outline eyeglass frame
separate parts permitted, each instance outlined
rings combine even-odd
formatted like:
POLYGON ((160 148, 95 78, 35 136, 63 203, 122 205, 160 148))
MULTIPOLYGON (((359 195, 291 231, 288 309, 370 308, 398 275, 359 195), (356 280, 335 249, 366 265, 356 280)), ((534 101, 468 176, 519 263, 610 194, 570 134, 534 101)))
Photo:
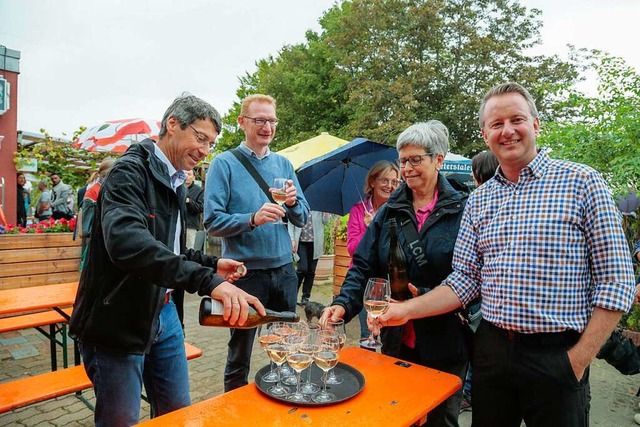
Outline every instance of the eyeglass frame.
POLYGON ((396 187, 400 185, 402 182, 402 180, 398 179, 391 179, 378 177, 374 179, 379 182, 383 185, 391 185, 396 187))
POLYGON ((248 119, 252 120, 255 125, 260 127, 264 127, 267 123, 268 122, 271 127, 274 128, 278 126, 279 120, 277 119, 272 119, 256 118, 242 115, 242 117, 248 119), (257 122, 265 122, 261 124, 257 122))
POLYGON ((196 141, 203 146, 208 146, 209 150, 211 150, 215 147, 216 141, 210 141, 206 135, 196 129, 190 124, 188 124, 188 125, 194 132, 196 136, 196 141))
POLYGON ((406 167, 406 163, 409 162, 412 167, 416 167, 422 164, 423 158, 425 157, 429 157, 434 158, 432 157, 436 154, 430 153, 425 153, 427 154, 408 156, 410 157, 395 159, 395 163, 401 168, 405 168, 406 167), (413 160, 411 159, 416 159, 414 158, 419 158, 419 160, 413 160))

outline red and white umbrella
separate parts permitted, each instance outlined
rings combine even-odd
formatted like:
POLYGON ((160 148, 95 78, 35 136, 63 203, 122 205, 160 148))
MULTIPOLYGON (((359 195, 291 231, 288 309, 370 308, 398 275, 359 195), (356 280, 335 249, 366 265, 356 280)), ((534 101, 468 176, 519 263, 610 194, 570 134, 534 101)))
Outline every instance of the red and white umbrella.
POLYGON ((133 143, 139 142, 147 138, 157 139, 160 129, 160 122, 153 120, 135 118, 133 119, 127 119, 108 121, 90 128, 86 130, 74 140, 73 148, 79 148, 91 151, 123 153, 133 143))

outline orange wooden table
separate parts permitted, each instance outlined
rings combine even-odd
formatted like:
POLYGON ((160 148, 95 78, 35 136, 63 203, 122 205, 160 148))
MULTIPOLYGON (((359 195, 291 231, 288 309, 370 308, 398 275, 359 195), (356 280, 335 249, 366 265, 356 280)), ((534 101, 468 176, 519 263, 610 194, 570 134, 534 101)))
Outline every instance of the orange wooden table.
POLYGON ((147 427, 152 426, 328 426, 407 426, 424 419, 431 410, 461 387, 461 380, 456 376, 413 364, 407 367, 397 366, 398 359, 357 348, 346 348, 341 352, 340 360, 358 369, 365 376, 365 386, 359 394, 351 399, 334 405, 319 407, 297 406, 274 400, 264 395, 253 383, 232 391, 139 424, 147 427))
MULTIPOLYGON (((78 287, 78 281, 60 284, 37 286, 4 290, 0 290, 0 316, 5 323, 12 324, 12 329, 16 330, 34 327, 50 340, 51 358, 51 365, 52 371, 57 370, 57 360, 56 343, 61 345, 63 353, 63 366, 68 367, 66 344, 66 323, 70 318, 69 314, 70 310, 65 308, 73 305, 78 287), (43 321, 39 324, 37 319, 43 319, 54 312, 25 315, 25 313, 39 310, 53 310, 59 314, 57 319, 43 321), (49 326, 49 333, 42 329, 45 324, 49 326), (57 338, 59 332, 61 338, 59 342, 57 338), (58 328, 58 324, 63 325, 58 328)), ((79 365, 79 354, 75 351, 75 362, 79 365)))
POLYGON ((70 306, 74 303, 78 285, 78 281, 67 283, 4 290, 0 290, 0 316, 9 315, 31 311, 45 309, 53 309, 60 312, 62 308, 70 306))

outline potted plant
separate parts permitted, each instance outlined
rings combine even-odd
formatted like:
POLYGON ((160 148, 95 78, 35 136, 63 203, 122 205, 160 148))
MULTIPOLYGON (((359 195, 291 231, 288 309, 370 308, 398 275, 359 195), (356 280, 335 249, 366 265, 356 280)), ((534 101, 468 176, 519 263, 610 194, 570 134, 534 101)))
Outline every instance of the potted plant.
POLYGON ((351 263, 351 257, 347 250, 347 223, 350 215, 346 215, 338 218, 334 223, 333 231, 334 241, 334 279, 333 296, 338 295, 343 282, 351 263))

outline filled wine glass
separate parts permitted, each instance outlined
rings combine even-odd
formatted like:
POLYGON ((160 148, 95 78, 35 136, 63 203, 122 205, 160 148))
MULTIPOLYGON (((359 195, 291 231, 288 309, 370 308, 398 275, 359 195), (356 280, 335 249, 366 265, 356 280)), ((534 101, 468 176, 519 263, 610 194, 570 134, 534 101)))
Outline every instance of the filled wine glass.
MULTIPOLYGON (((390 285, 388 279, 378 278, 370 278, 365 289, 364 296, 364 307, 369 315, 377 322, 377 318, 385 312, 389 306, 391 296, 390 285)), ((365 339, 360 340, 360 346, 374 349, 382 347, 382 343, 378 339, 377 334, 374 339, 374 332, 371 331, 370 337, 365 339)))
MULTIPOLYGON (((277 323, 267 323, 259 326, 257 331, 259 346, 260 344, 261 349, 267 352, 267 346, 278 342, 280 339, 280 337, 274 333, 274 327, 277 323)), ((270 372, 264 375, 263 375, 262 379, 264 382, 273 383, 278 381, 278 376, 274 369, 274 363, 270 358, 270 372)))
MULTIPOLYGON (((284 333, 283 342, 293 344, 297 344, 299 345, 303 343, 307 334, 306 325, 302 323, 291 323, 283 325, 286 327, 282 329, 282 333, 284 333)), ((298 377, 288 362, 281 366, 282 378, 282 383, 289 386, 296 386, 298 382, 298 377)))
MULTIPOLYGON (((340 346, 340 350, 342 350, 346 342, 346 327, 343 319, 332 320, 330 319, 325 322, 325 331, 335 331, 337 334, 340 346)), ((335 369, 328 371, 327 384, 334 385, 341 384, 343 381, 343 379, 335 373, 335 369)))
POLYGON ((323 390, 312 396, 312 400, 317 403, 323 403, 335 401, 336 397, 333 393, 327 392, 327 372, 337 365, 339 357, 339 348, 340 350, 339 338, 335 332, 331 333, 331 331, 324 331, 318 341, 318 349, 314 354, 314 361, 319 368, 323 371, 323 390), (333 334, 333 338, 329 337, 333 334))
MULTIPOLYGON (((293 323, 277 322, 274 326, 274 332, 279 338, 279 342, 283 343, 287 337, 296 333, 296 328, 293 323)), ((279 365, 280 375, 281 378, 288 379, 293 376, 293 372, 286 364, 282 364, 284 365, 279 365)), ((290 382, 289 385, 295 385, 295 382, 290 382)))
MULTIPOLYGON (((273 361, 279 368, 283 365, 286 360, 286 357, 288 353, 288 349, 286 345, 282 343, 276 343, 272 344, 269 344, 266 348, 267 353, 271 361, 273 361)), ((267 392, 275 396, 283 396, 289 394, 290 390, 289 388, 281 384, 280 378, 281 376, 281 372, 278 368, 277 375, 277 381, 275 385, 268 388, 267 392)))
POLYGON ((296 387, 296 391, 286 397, 287 400, 297 402, 307 402, 308 398, 302 393, 300 388, 301 378, 301 372, 310 366, 313 361, 313 355, 302 351, 301 348, 307 341, 308 336, 300 336, 292 335, 287 338, 285 343, 288 348, 288 353, 286 357, 287 362, 292 369, 296 372, 297 376, 296 387))
MULTIPOLYGON (((286 192, 286 188, 287 178, 274 178, 273 190, 274 189, 271 193, 274 200, 277 203, 283 207, 287 197, 286 192)), ((273 224, 285 224, 280 217, 273 224)))
MULTIPOLYGON (((308 335, 307 342, 299 347, 300 352, 311 355, 313 358, 313 354, 319 350, 319 346, 317 342, 320 330, 320 326, 317 324, 307 324, 308 335)), ((317 393, 321 389, 318 385, 311 382, 311 365, 309 365, 305 382, 302 384, 300 389, 303 394, 310 395, 317 393)))

